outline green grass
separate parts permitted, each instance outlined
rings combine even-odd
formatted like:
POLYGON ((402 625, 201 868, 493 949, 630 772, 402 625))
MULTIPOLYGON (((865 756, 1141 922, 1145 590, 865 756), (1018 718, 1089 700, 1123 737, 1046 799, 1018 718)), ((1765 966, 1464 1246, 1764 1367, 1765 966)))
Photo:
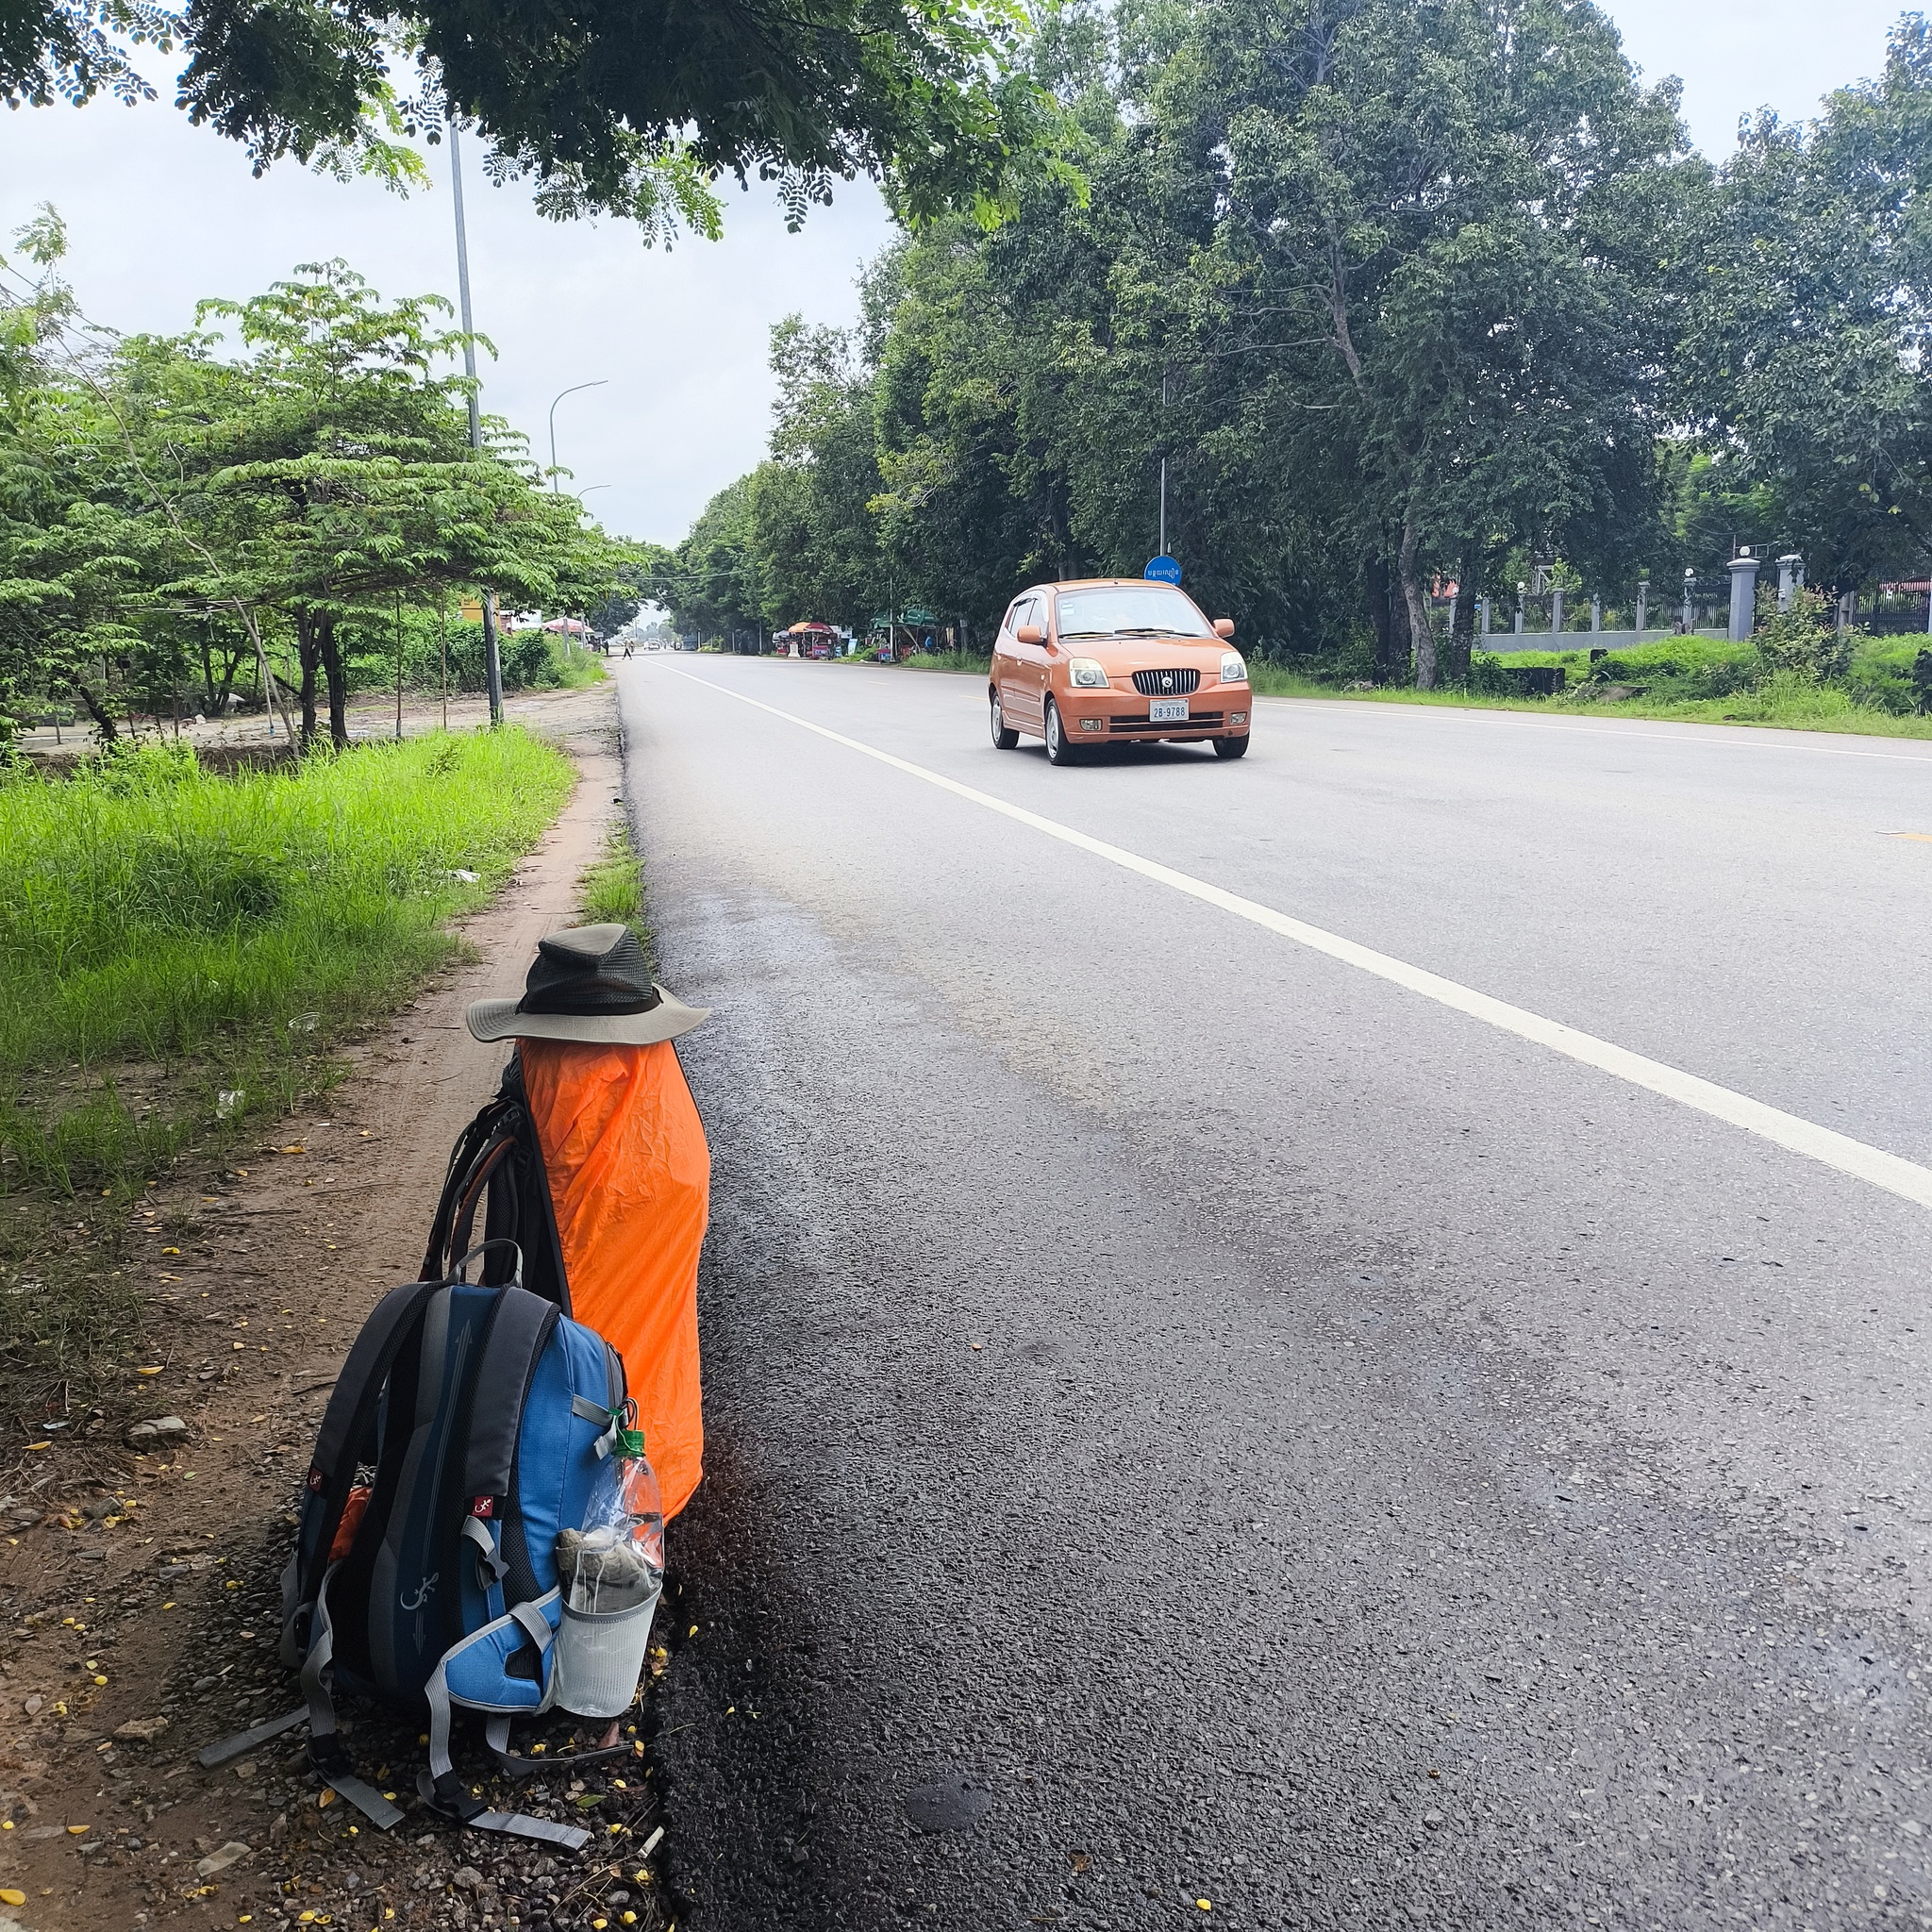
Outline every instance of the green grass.
POLYGON ((225 1144, 254 1117, 275 1115, 341 1076, 330 1051, 358 1027, 390 1011, 459 947, 444 922, 483 903, 557 814, 575 779, 564 755, 516 729, 363 745, 291 769, 223 778, 202 773, 191 753, 153 744, 99 758, 66 783, 21 772, 0 779, 0 1354, 76 1367, 125 1328, 134 1310, 116 1273, 121 1207, 193 1141, 225 1144))
POLYGON ((913 654, 904 660, 908 668, 923 671, 938 671, 986 676, 991 673, 991 655, 961 651, 913 654))
MULTIPOLYGON (((1608 702, 1586 686, 1552 698, 1526 698, 1457 691, 1425 692, 1407 688, 1346 689, 1273 666, 1250 662, 1250 676, 1257 694, 1315 699, 1571 715, 1582 714, 1686 723, 1740 724, 1908 739, 1932 739, 1932 716, 1899 713, 1860 699, 1859 691, 1775 675, 1756 689, 1742 689, 1724 696, 1674 698, 1656 690, 1631 699, 1608 702)), ((1509 654, 1510 664, 1565 661, 1549 654, 1509 654)), ((1636 654, 1620 654, 1620 663, 1636 654)))
POLYGON ((566 654, 560 651, 553 654, 552 672, 556 687, 574 689, 585 688, 606 681, 608 674, 602 658, 582 650, 575 650, 566 654))
POLYGON ((654 973, 656 969, 652 936, 646 917, 641 861, 633 846, 627 824, 620 823, 608 834, 604 853, 585 872, 579 883, 579 903, 585 922, 626 924, 638 936, 654 973))

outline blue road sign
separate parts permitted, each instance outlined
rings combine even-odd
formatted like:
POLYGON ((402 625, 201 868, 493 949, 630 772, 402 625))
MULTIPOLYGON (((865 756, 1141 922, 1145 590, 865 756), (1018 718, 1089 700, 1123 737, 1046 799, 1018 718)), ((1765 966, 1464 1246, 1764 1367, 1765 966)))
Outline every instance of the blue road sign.
POLYGON ((1175 585, 1181 583, 1181 567, 1172 556, 1162 555, 1150 559, 1145 568, 1143 575, 1146 579, 1175 585))

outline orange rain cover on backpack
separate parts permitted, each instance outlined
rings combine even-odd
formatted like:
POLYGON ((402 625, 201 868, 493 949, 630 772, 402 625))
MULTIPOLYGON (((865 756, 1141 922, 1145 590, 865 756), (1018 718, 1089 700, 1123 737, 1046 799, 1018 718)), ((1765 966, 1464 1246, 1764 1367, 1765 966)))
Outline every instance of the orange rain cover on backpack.
POLYGON ((574 1317, 602 1334, 621 1354, 667 1519, 681 1509, 700 1480, 703 1450, 695 1282, 708 1204, 709 1158, 702 1124, 672 1042, 636 1046, 524 1039, 518 1041, 527 1099, 539 1137, 558 1227, 574 1317))

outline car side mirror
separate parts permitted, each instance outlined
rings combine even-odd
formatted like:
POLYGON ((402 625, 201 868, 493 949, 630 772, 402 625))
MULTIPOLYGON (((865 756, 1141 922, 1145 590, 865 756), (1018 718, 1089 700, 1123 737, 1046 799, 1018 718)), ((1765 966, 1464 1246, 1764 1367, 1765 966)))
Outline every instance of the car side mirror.
POLYGON ((1028 624, 1019 626, 1015 634, 1018 641, 1023 644, 1032 646, 1040 646, 1045 642, 1045 632, 1041 626, 1028 624))
POLYGON ((1216 636, 1224 641, 1233 638, 1235 628, 1234 621, 1230 618, 1220 618, 1213 621, 1213 629, 1216 636))

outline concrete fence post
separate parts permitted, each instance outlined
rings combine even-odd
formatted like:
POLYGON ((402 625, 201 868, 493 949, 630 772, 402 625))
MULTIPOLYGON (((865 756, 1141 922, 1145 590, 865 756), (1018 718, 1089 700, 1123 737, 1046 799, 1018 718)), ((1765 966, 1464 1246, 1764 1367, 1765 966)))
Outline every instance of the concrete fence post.
POLYGON ((1482 639, 1487 640, 1491 633, 1491 601, 1488 594, 1483 594, 1478 601, 1479 632, 1482 639))
POLYGON ((1519 637, 1523 635, 1524 627, 1524 604, 1527 589, 1526 583, 1520 579, 1517 588, 1517 599, 1514 616, 1514 633, 1519 637))
POLYGON ((1553 635, 1561 632, 1563 628, 1563 608, 1564 591, 1560 586, 1552 586, 1551 630, 1553 635))
POLYGON ((1600 594, 1593 594, 1591 599, 1591 628, 1592 634, 1599 634, 1602 629, 1602 599, 1600 594))
POLYGON ((1681 612, 1681 629, 1683 634, 1688 635, 1693 633, 1695 613, 1693 605, 1694 571, 1687 568, 1684 578, 1684 587, 1681 612))
POLYGON ((1746 547, 1729 565, 1731 578, 1728 638, 1732 642, 1749 640, 1755 630, 1756 615, 1756 585, 1759 560, 1746 547))
POLYGON ((1647 605, 1650 587, 1648 578, 1640 579, 1637 591, 1635 625, 1638 642, 1641 642, 1647 620, 1647 605))
POLYGON ((1790 609, 1796 591, 1802 581, 1803 556, 1796 553, 1789 553, 1777 558, 1779 574, 1777 599, 1778 614, 1785 614, 1790 609))

